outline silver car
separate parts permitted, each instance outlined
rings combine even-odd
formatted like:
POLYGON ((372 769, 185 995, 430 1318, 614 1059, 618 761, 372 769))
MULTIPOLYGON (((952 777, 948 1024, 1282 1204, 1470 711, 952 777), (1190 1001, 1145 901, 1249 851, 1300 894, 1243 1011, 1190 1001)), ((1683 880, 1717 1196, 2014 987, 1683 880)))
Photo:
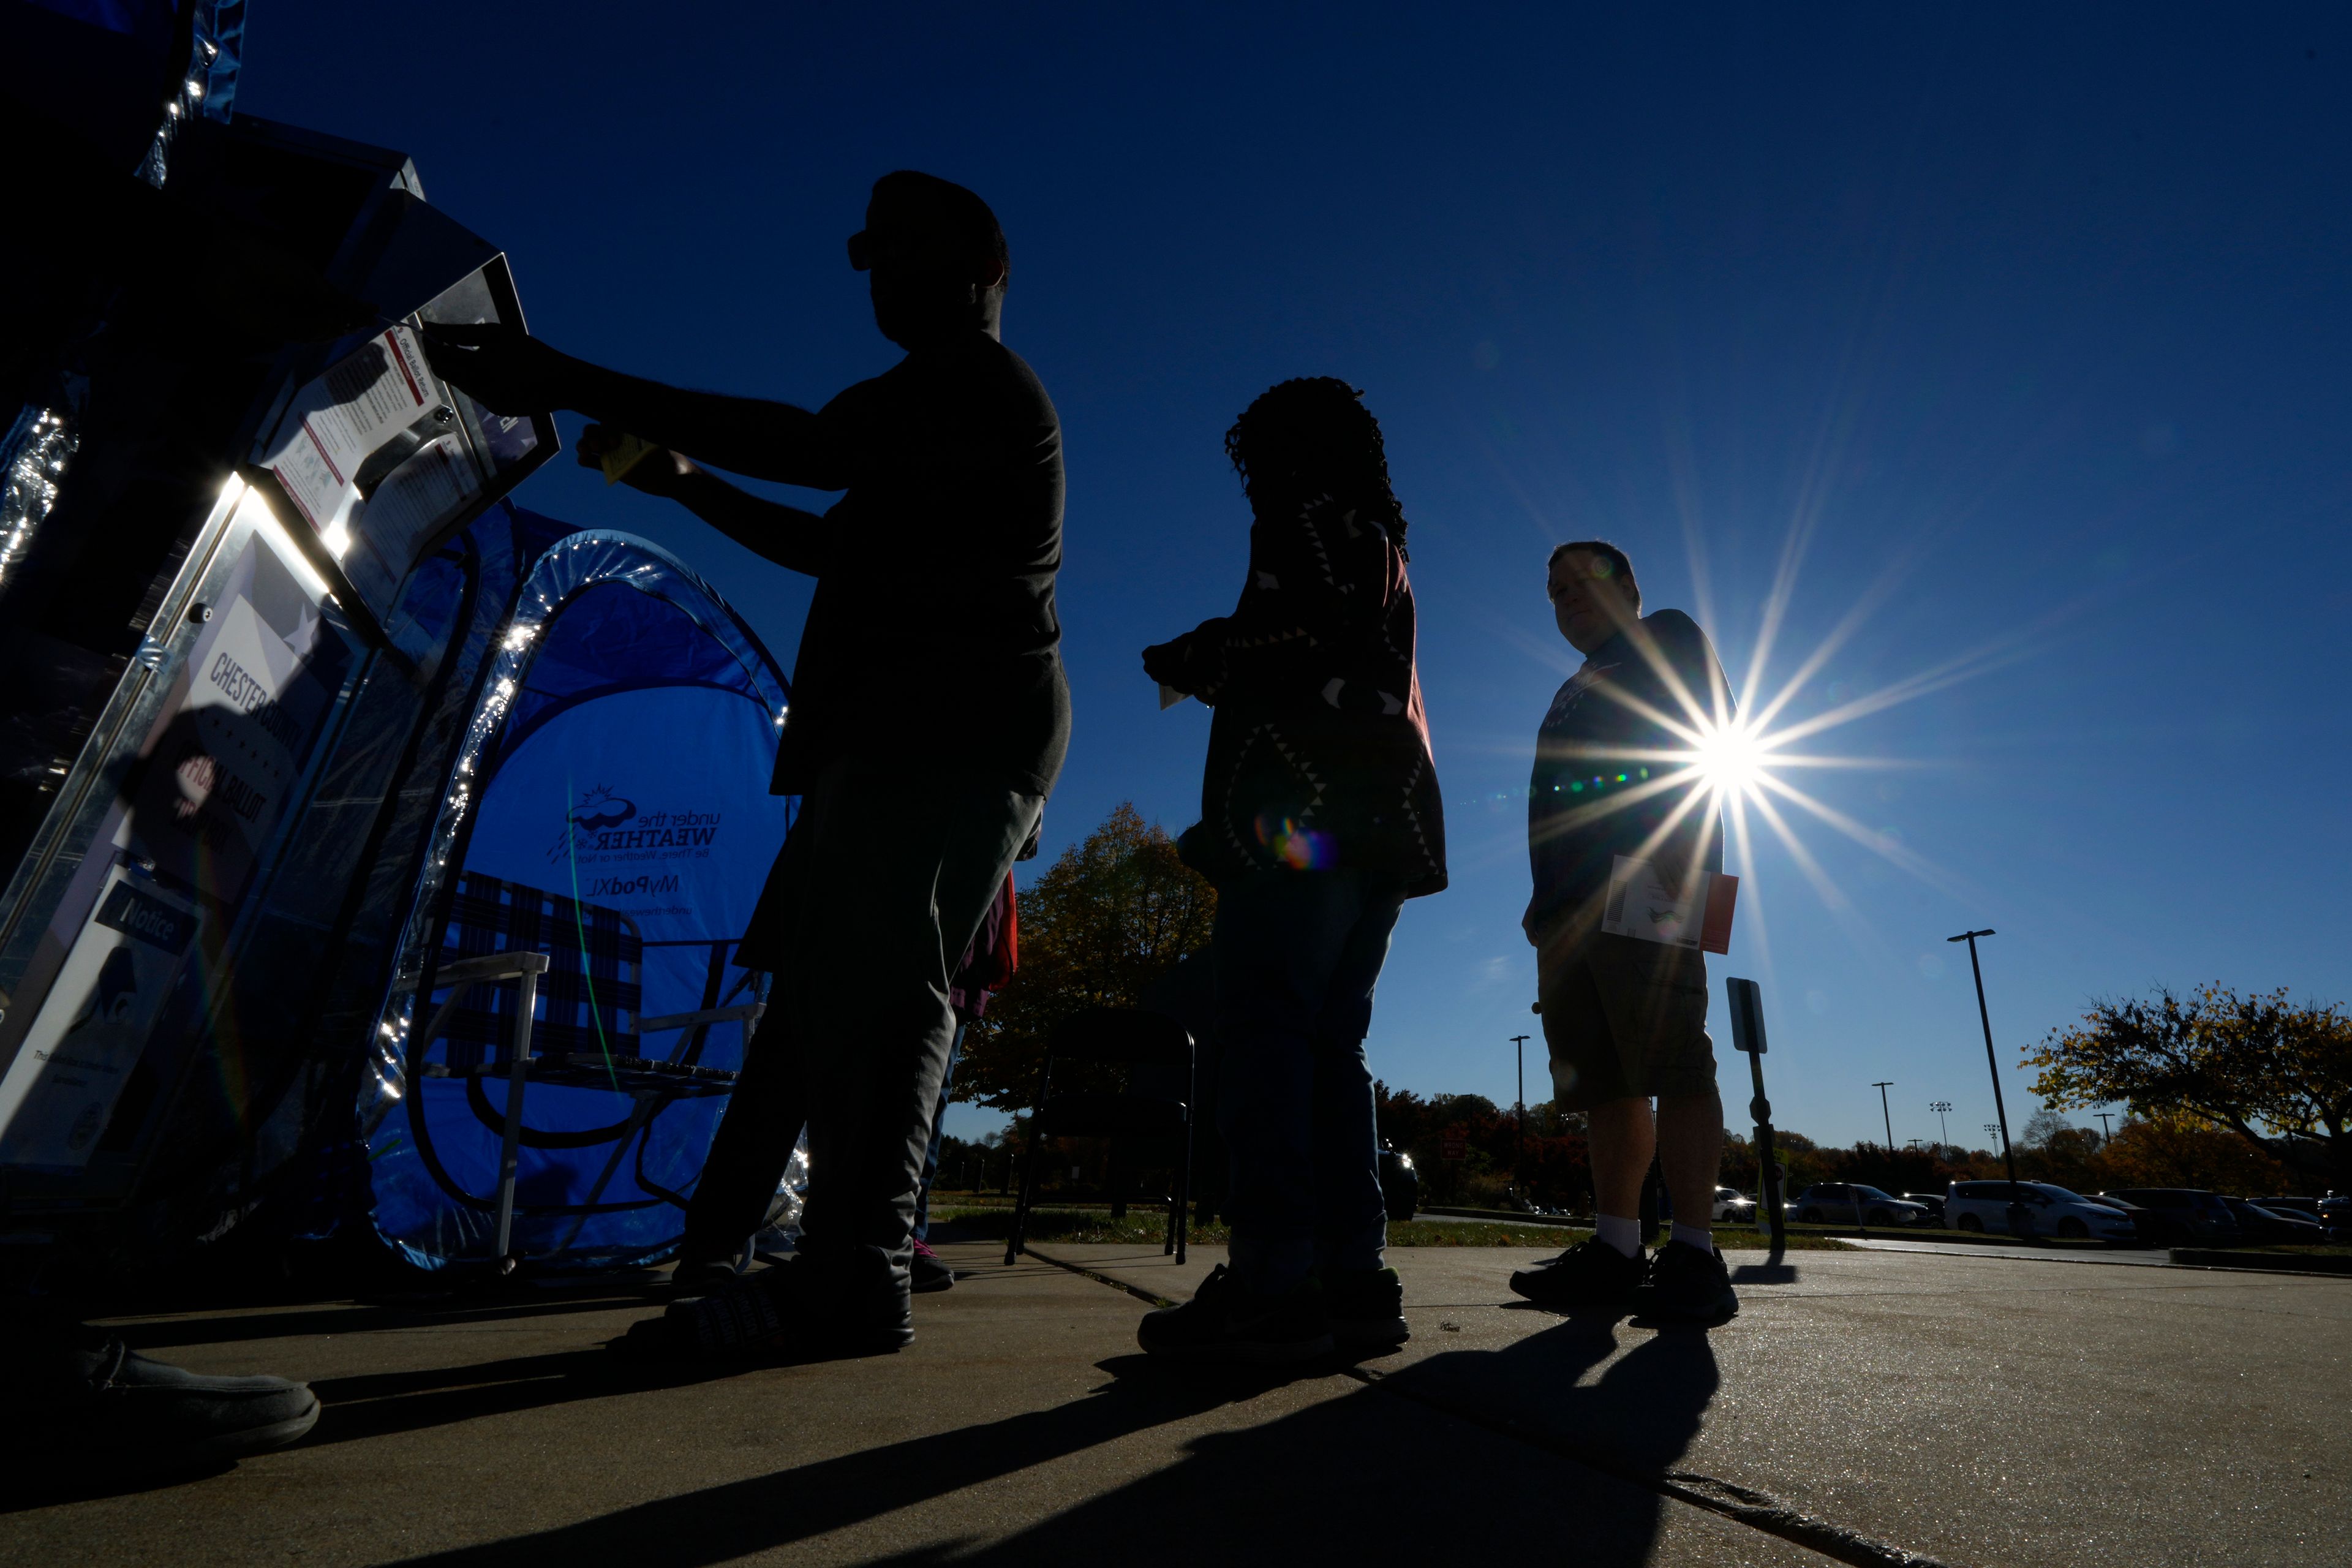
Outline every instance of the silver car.
POLYGON ((1844 1183, 1825 1183, 1813 1185, 1789 1201, 1785 1208, 1789 1216, 1804 1223, 1852 1223, 1889 1227, 1926 1224, 1929 1213, 1924 1205, 1900 1199, 1870 1185, 1844 1183))
MULTIPOLYGON (((2051 1184, 2021 1181, 2016 1184, 2017 1198, 2025 1210, 2025 1233, 2036 1236, 2121 1242, 2141 1239, 2133 1215, 2051 1184)), ((2001 1234, 2010 1232, 2011 1184, 2007 1180, 1952 1182, 1945 1203, 1947 1224, 1961 1230, 2001 1234)))

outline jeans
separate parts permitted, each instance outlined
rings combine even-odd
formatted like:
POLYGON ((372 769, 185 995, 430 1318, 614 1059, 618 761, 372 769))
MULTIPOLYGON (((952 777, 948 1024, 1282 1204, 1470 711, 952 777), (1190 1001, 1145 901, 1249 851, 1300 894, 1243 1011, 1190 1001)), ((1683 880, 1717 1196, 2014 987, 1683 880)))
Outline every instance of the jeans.
POLYGON ((1286 1292, 1317 1268, 1356 1270, 1381 1268, 1386 1218, 1379 1175, 1374 1098, 1363 1051, 1375 985, 1402 901, 1402 889, 1357 871, 1268 871, 1221 885, 1213 952, 1221 1062, 1217 1122, 1230 1150, 1231 1268, 1244 1285, 1263 1294, 1286 1292))
POLYGON ((831 764, 810 789, 755 914, 740 961, 773 972, 769 1014, 751 1047, 687 1216, 688 1251, 722 1257, 758 1226, 804 1120, 812 1176, 797 1252, 801 1259, 905 1296, 918 1194, 957 1018, 947 999, 952 974, 1042 810, 1042 799, 979 775, 850 758, 831 764))

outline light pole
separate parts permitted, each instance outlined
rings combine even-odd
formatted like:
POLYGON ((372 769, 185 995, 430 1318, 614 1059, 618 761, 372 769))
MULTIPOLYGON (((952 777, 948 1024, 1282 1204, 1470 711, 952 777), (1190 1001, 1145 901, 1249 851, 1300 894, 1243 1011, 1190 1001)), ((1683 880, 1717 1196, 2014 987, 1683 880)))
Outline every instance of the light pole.
POLYGON ((2111 1122, 2112 1113, 2105 1112, 2095 1112, 2095 1115, 2102 1121, 2103 1131, 2102 1148, 2104 1149, 2112 1137, 2111 1122))
MULTIPOLYGON (((1524 1184, 1524 1128, 1525 1115, 1524 1094, 1524 1044, 1529 1037, 1523 1034, 1510 1037, 1517 1050, 1517 1127, 1514 1172, 1515 1183, 1524 1184)), ((1525 1193, 1519 1194, 1522 1204, 1527 1201, 1525 1193)))
POLYGON ((2008 1134, 1996 1053, 1990 1031, 1978 955, 1977 938, 1997 934, 1989 928, 1967 931, 1947 939, 1952 942, 1967 942, 1969 949, 1982 1028, 1992 1080, 2000 1142, 2011 1191, 2008 1216, 2011 1237, 2022 1238, 2025 1233, 2025 1214, 2017 1180, 2013 1152, 2008 1134))
POLYGON ((1952 1103, 1947 1100, 1929 1101, 1928 1109, 1938 1115, 1940 1127, 1943 1132, 1943 1147, 1948 1148, 1950 1144, 1948 1134, 1948 1115, 1952 1108, 1952 1103))
POLYGON ((1888 1108, 1887 1090, 1892 1085, 1894 1080, 1880 1080, 1874 1082, 1872 1086, 1879 1089, 1882 1095, 1882 1110, 1886 1133, 1886 1146, 1891 1155, 1894 1148, 1891 1128, 1891 1111, 1888 1108))

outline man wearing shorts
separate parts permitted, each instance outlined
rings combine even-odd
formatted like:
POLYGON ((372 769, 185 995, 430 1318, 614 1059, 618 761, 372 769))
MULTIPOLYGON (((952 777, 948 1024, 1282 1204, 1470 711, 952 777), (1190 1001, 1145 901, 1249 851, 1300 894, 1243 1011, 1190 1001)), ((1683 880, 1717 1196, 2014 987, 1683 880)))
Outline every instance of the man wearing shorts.
POLYGON ((1523 925, 1538 952, 1539 999, 1558 1108, 1586 1114, 1598 1215, 1594 1238, 1511 1278, 1517 1293, 1553 1309, 1633 1310, 1648 1317, 1715 1323, 1737 1314, 1738 1302, 1709 1229, 1724 1133, 1712 1045, 1706 1029, 1706 974, 1701 952, 1601 930, 1612 867, 1620 857, 1649 862, 1670 891, 1721 869, 1721 837, 1714 803, 1685 761, 1694 728, 1728 717, 1727 689, 1707 637, 1685 613, 1668 609, 1644 617, 1631 562, 1616 545, 1588 540, 1558 546, 1549 561, 1548 591, 1560 632, 1586 660, 1555 697, 1539 730, 1529 798, 1529 849, 1534 891, 1523 925), (1655 1153, 1676 1215, 1670 1241, 1643 1263, 1637 1216, 1640 1189, 1655 1153))

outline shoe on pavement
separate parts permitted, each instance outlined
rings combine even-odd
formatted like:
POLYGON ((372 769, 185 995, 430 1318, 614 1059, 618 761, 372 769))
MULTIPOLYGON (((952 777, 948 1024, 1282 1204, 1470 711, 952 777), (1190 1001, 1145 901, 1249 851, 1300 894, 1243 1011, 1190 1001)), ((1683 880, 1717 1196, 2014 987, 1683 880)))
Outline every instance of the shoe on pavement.
POLYGON ((61 1467, 85 1468, 93 1464, 138 1472, 221 1464, 295 1443, 314 1426, 321 1406, 307 1385, 271 1376, 213 1376, 195 1373, 133 1353, 120 1339, 93 1330, 74 1330, 65 1343, 34 1349, 25 1363, 12 1354, 0 1400, 0 1450, 11 1466, 47 1474, 61 1467))
POLYGON ((660 1317, 640 1321, 609 1346, 618 1356, 641 1361, 736 1363, 836 1359, 892 1352, 913 1342, 908 1289, 870 1269, 812 1260, 803 1255, 704 1296, 673 1302, 660 1317))
POLYGON ((1358 1352, 1397 1347, 1410 1340, 1410 1328, 1402 1312, 1402 1283, 1394 1268, 1354 1270, 1325 1269, 1320 1279, 1332 1341, 1338 1349, 1358 1352))
POLYGON ((1636 1315, 1680 1323, 1708 1325, 1723 1323, 1737 1316, 1740 1306, 1720 1252, 1672 1241, 1658 1249, 1651 1260, 1647 1276, 1634 1293, 1633 1306, 1636 1315))
POLYGON ((1171 1358, 1260 1364, 1284 1364, 1329 1355, 1335 1345, 1321 1291, 1312 1275, 1291 1291, 1269 1298, 1252 1290, 1221 1264, 1214 1268, 1188 1302, 1147 1313, 1139 1327, 1138 1341, 1144 1352, 1171 1358))
POLYGON ((1594 1237, 1558 1256, 1512 1274, 1509 1283, 1513 1291, 1538 1304, 1559 1311, 1625 1308, 1644 1278, 1644 1262, 1639 1252, 1630 1258, 1594 1237))
POLYGON ((932 1293, 951 1289, 956 1282, 954 1269, 921 1239, 913 1242, 913 1255, 910 1265, 910 1292, 915 1293, 932 1293))

